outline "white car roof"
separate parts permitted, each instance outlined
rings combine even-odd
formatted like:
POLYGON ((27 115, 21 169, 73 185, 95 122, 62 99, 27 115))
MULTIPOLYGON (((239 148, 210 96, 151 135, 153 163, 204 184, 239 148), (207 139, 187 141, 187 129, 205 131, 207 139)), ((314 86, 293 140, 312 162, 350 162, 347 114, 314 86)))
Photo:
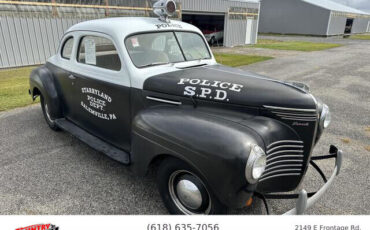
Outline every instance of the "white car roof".
POLYGON ((196 27, 190 24, 175 20, 171 19, 169 23, 159 20, 159 18, 141 17, 117 17, 115 18, 106 18, 87 21, 76 24, 69 28, 67 32, 78 31, 92 31, 104 33, 110 35, 114 37, 125 37, 128 35, 136 33, 154 31, 168 30, 191 31, 201 33, 201 31, 196 27))

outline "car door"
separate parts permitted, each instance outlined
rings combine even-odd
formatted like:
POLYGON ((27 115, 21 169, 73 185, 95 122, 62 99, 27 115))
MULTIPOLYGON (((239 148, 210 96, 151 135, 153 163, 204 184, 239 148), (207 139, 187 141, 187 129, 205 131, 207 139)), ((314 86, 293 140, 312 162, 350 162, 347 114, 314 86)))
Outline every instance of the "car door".
POLYGON ((71 71, 72 66, 73 52, 75 48, 75 37, 73 33, 69 33, 62 40, 59 61, 53 65, 49 65, 48 68, 51 69, 56 78, 56 80, 60 94, 62 95, 61 100, 62 100, 63 110, 64 116, 69 117, 73 117, 76 115, 74 105, 74 99, 76 95, 74 95, 74 77, 71 71))
POLYGON ((126 151, 130 151, 130 83, 128 74, 122 65, 122 60, 119 54, 117 47, 111 38, 105 34, 84 32, 84 34, 80 34, 79 39, 75 62, 75 67, 72 74, 73 88, 72 96, 74 94, 73 105, 69 106, 75 111, 69 114, 69 119, 85 130, 98 137, 126 151))

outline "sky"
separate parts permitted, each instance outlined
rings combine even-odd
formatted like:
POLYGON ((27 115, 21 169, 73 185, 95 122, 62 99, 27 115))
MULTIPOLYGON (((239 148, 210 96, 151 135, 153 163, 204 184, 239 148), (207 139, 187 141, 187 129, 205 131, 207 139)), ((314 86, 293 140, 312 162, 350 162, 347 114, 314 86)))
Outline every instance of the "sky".
POLYGON ((370 12, 370 0, 331 0, 348 6, 349 6, 360 10, 370 12))

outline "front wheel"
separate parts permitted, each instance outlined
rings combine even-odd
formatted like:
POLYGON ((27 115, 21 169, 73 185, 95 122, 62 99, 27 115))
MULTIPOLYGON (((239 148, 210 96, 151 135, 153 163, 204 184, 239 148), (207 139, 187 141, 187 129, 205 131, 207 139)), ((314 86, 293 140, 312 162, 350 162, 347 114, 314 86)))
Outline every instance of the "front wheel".
POLYGON ((197 172, 184 162, 170 157, 162 162, 158 171, 157 177, 159 189, 162 198, 165 205, 171 214, 177 214, 194 215, 201 214, 205 215, 214 214, 224 214, 227 212, 227 208, 219 202, 212 192, 199 177, 197 172))
POLYGON ((47 103, 43 96, 41 94, 40 96, 40 101, 44 117, 48 125, 51 129, 55 131, 59 131, 60 130, 58 126, 56 125, 55 120, 56 119, 53 119, 50 113, 50 108, 47 103))
POLYGON ((210 41, 211 46, 214 46, 216 42, 216 41, 215 37, 212 37, 210 41))

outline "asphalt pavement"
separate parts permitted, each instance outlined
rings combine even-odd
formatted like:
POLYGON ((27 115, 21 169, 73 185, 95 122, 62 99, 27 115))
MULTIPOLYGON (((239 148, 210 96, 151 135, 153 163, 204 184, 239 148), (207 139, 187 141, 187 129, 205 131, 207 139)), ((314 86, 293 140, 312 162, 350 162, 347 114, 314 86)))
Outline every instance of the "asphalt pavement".
MULTIPOLYGON (((153 173, 144 178, 138 177, 131 173, 127 167, 112 160, 64 132, 54 132, 48 128, 43 118, 40 106, 35 105, 0 113, 0 214, 52 215, 69 214, 168 214, 160 198, 153 173)), ((241 68, 282 80, 297 81, 309 84, 314 95, 318 97, 328 104, 332 112, 332 123, 314 150, 315 155, 326 153, 330 144, 335 144, 346 152, 341 174, 319 203, 305 213, 310 214, 370 214, 370 85, 370 42, 351 42, 345 46, 329 50, 285 56, 241 68)), ((269 202, 271 211, 275 214, 281 214, 294 207, 294 201, 277 200, 269 202)), ((322 185, 320 178, 313 170, 309 170, 305 180, 301 187, 313 191, 322 185)), ((231 214, 265 214, 261 201, 256 200, 252 207, 239 210, 231 210, 231 214)), ((332 171, 334 163, 331 159, 320 164, 328 174, 332 171)))

